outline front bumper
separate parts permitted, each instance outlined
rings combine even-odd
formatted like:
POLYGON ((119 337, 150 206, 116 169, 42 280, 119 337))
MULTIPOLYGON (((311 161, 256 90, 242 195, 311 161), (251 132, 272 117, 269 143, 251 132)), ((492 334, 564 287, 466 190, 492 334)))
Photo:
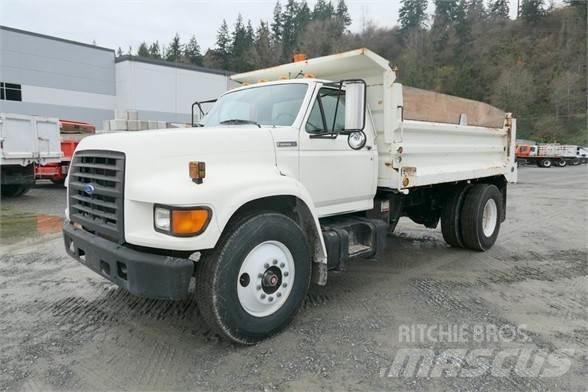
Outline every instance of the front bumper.
POLYGON ((66 222, 63 228, 65 247, 68 254, 90 269, 133 294, 138 296, 161 299, 182 299, 188 296, 190 283, 194 268, 193 260, 160 255, 138 251, 99 237, 76 227, 66 222))

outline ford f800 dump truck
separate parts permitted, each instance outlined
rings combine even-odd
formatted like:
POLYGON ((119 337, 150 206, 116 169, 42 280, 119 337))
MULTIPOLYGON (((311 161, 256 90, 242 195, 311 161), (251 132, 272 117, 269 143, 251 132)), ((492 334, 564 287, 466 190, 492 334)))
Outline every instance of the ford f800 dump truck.
POLYGON ((237 342, 250 345, 285 328, 302 303, 311 282, 325 286, 330 271, 343 270, 350 259, 377 255, 401 215, 432 229, 440 223, 443 236, 450 245, 483 252, 495 243, 505 212, 507 183, 517 180, 514 149, 516 123, 510 115, 482 103, 404 87, 395 81, 396 75, 386 60, 365 48, 340 54, 302 61, 231 76, 243 85, 224 94, 194 128, 99 135, 82 139, 73 158, 68 177, 68 203, 64 237, 67 252, 88 267, 133 294, 153 298, 178 299, 188 297, 193 279, 200 313, 214 331, 237 342))

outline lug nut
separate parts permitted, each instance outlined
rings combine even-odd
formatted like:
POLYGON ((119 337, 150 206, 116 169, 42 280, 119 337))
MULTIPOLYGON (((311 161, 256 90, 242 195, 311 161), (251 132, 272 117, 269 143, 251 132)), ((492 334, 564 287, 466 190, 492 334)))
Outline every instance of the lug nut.
POLYGON ((271 295, 269 298, 268 296, 268 301, 271 302, 273 301, 273 297, 271 295))
POLYGON ((274 266, 275 265, 279 262, 275 259, 273 261, 274 266))
POLYGON ((262 278, 263 276, 262 272, 261 274, 260 272, 257 276, 258 278, 262 278))
POLYGON ((265 294, 261 294, 260 298, 263 300, 264 298, 265 300, 266 295, 265 294))
POLYGON ((264 268, 267 268, 265 269, 269 268, 269 264, 267 263, 265 263, 264 266, 264 268))
POLYGON ((282 268, 286 267, 285 266, 285 263, 281 263, 280 266, 282 268))
POLYGON ((287 287, 287 283, 283 283, 284 284, 282 285, 285 289, 287 287))
POLYGON ((261 290, 261 286, 259 285, 257 285, 256 288, 257 290, 261 290))
POLYGON ((278 298, 282 296, 282 295, 279 291, 276 295, 278 298))
POLYGON ((283 274, 286 278, 289 274, 286 270, 283 274))

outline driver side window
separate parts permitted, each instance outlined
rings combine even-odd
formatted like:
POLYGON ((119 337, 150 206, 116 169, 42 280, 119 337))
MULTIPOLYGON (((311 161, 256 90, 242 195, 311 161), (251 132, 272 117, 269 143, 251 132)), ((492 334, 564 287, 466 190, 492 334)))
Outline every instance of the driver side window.
POLYGON ((345 129, 345 92, 331 88, 321 88, 312 109, 306 124, 306 131, 310 133, 318 133, 333 130, 334 123, 334 131, 340 131, 345 129))

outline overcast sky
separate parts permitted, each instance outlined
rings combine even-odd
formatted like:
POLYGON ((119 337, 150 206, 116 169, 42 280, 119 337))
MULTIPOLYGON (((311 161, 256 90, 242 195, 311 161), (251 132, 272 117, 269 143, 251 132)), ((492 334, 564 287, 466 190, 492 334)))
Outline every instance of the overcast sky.
MULTIPOLYGON (((6 26, 88 43, 95 41, 97 45, 115 49, 120 46, 126 52, 130 44, 135 50, 141 41, 156 41, 167 44, 177 31, 185 42, 194 33, 203 50, 214 45, 217 30, 224 17, 231 27, 239 12, 246 19, 251 19, 255 27, 260 19, 271 20, 275 0, 79 0, 0 0, 0 24, 6 26)), ((394 26, 397 22, 400 0, 346 0, 353 20, 351 31, 360 31, 363 21, 369 20, 380 26, 394 26)), ((308 4, 312 8, 316 0, 308 0, 308 4)), ((281 0, 282 6, 288 0, 281 0)), ((515 5, 517 0, 511 0, 515 5)))

